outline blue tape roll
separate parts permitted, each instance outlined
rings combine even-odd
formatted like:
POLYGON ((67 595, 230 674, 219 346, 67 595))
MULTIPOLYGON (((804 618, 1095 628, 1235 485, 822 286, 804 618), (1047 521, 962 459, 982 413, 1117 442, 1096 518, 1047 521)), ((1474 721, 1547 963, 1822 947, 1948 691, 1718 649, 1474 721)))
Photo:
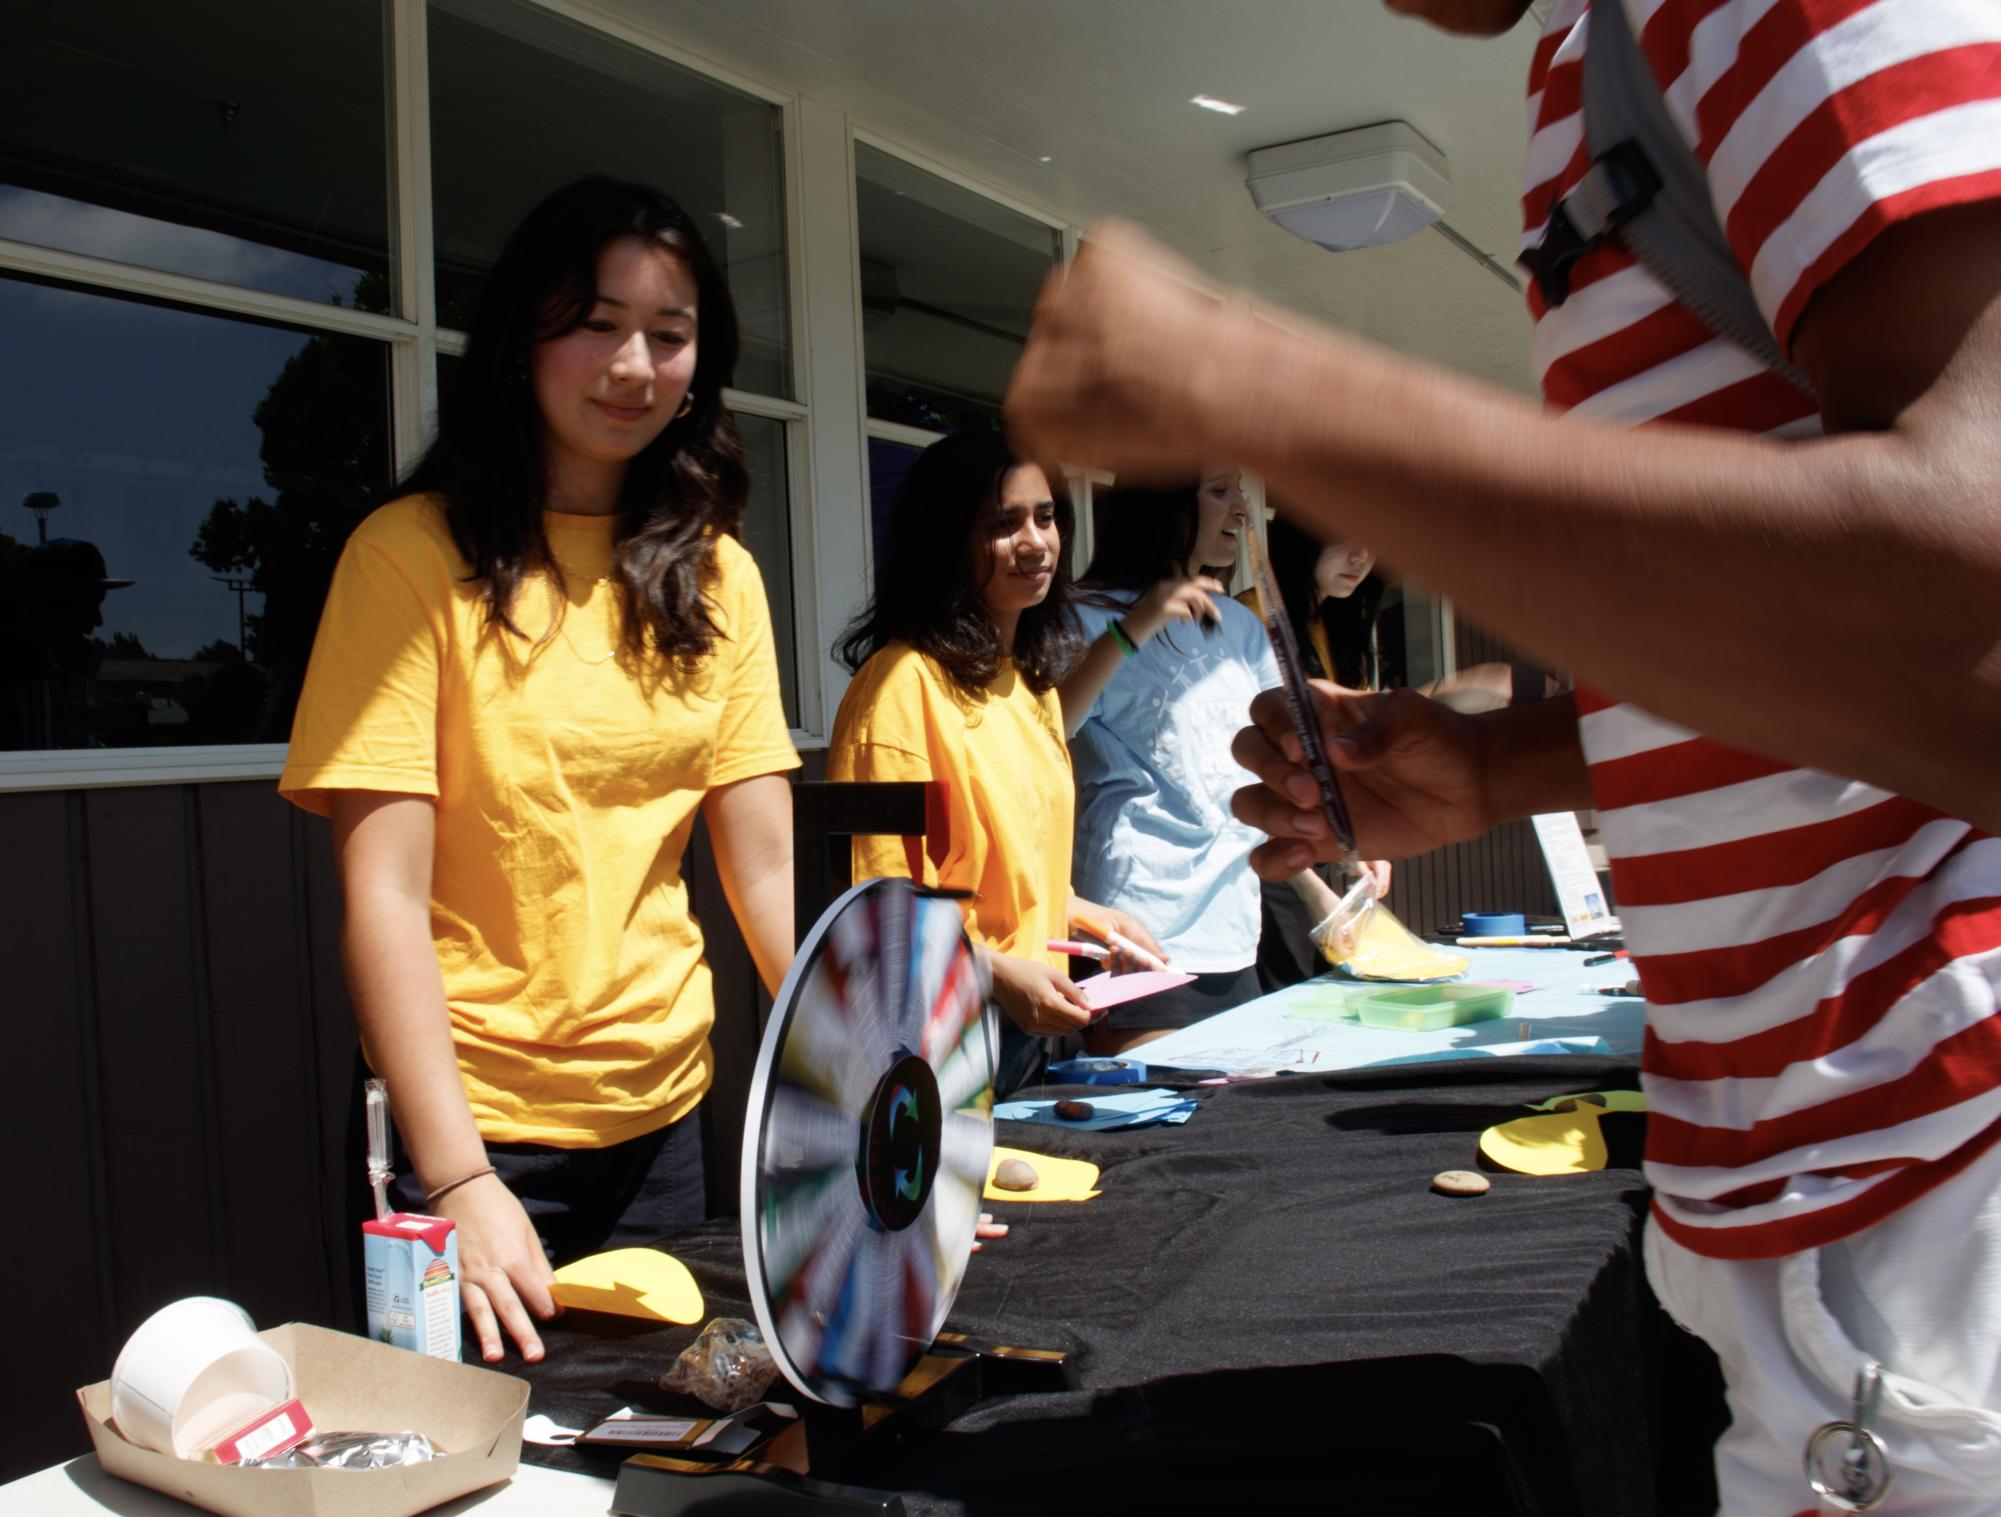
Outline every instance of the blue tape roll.
POLYGON ((1497 936, 1520 936, 1526 932, 1525 916, 1521 913, 1464 913, 1462 917, 1462 935, 1472 937, 1497 936))

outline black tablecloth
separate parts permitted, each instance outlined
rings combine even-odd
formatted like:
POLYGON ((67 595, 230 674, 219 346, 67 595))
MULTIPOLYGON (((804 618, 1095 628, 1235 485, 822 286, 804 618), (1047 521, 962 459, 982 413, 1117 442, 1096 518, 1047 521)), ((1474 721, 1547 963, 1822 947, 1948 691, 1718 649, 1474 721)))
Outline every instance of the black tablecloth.
MULTIPOLYGON (((1658 1313, 1645 1284, 1636 1241, 1645 1203, 1633 1129, 1614 1133, 1613 1167, 1587 1175, 1535 1178, 1496 1173, 1489 1194, 1453 1200, 1428 1189, 1438 1170, 1478 1167, 1477 1134, 1550 1094, 1636 1084, 1630 1060, 1576 1058, 1474 1060, 1209 1088, 1188 1124, 1100 1134, 1002 1122, 1000 1143, 1099 1163, 1103 1195, 1085 1204, 992 1204, 1013 1232, 975 1257, 947 1327, 1008 1344, 1076 1350, 1080 1391, 992 1400, 871 1472, 870 1483, 902 1491, 912 1512, 1211 1510, 1255 1500, 1311 1503, 1318 1509, 1496 1512, 1644 1514, 1682 1508, 1657 1490, 1692 1488, 1698 1505, 1718 1406, 1694 1345, 1658 1313)), ((521 1371, 535 1384, 531 1408, 578 1427, 623 1405, 687 1407, 650 1385, 695 1332, 576 1312, 548 1329, 549 1360, 521 1371)), ((668 1242, 701 1282, 709 1314, 747 1315, 739 1238, 732 1218, 668 1242)), ((536 1462, 609 1474, 616 1457, 528 1447, 536 1462)))

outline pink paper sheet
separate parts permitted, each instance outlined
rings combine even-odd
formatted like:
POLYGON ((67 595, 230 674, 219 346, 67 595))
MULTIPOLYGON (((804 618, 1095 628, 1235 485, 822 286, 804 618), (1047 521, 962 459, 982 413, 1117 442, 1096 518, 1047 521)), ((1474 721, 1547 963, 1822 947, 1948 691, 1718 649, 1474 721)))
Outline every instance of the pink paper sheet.
POLYGON ((1192 974, 1168 971, 1141 971, 1118 975, 1097 975, 1077 982, 1087 1002, 1094 1010, 1102 1010, 1192 982, 1197 977, 1192 974))

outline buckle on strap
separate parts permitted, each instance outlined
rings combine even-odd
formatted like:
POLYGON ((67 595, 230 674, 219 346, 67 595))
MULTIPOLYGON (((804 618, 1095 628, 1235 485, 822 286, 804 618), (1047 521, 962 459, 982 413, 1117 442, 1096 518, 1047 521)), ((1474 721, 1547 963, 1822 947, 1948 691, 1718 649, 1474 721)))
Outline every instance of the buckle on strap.
POLYGON ((1572 267, 1580 258, 1600 245, 1610 233, 1645 209, 1662 187, 1661 179, 1637 143, 1628 140, 1597 156, 1578 184, 1553 208, 1543 237, 1516 260, 1532 275, 1547 304, 1559 307, 1568 297, 1572 267))

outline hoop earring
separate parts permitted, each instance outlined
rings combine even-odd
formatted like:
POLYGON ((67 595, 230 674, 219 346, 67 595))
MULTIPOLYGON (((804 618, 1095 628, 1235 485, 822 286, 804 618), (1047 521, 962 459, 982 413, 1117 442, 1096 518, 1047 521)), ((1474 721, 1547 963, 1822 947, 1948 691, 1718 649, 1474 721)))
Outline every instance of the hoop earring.
POLYGON ((684 419, 691 411, 693 404, 693 394, 684 395, 684 399, 674 416, 674 420, 684 419))

